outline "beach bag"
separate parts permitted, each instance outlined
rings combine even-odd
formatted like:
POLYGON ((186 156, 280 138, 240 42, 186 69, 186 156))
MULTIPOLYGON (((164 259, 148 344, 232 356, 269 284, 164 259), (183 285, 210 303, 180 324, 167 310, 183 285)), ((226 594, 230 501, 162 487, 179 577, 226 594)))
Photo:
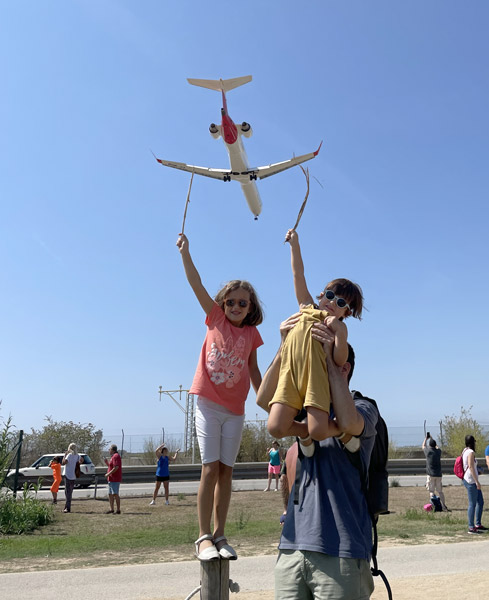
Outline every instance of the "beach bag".
POLYGON ((423 509, 427 512, 431 512, 433 510, 433 506, 431 502, 430 503, 426 503, 423 507, 423 509))
POLYGON ((465 478, 464 477, 465 471, 463 467, 463 451, 462 454, 456 458, 454 465, 454 469, 453 470, 455 475, 461 479, 465 478))
POLYGON ((442 512, 443 509, 442 506, 440 498, 437 496, 433 496, 430 498, 430 502, 433 508, 433 512, 442 512))

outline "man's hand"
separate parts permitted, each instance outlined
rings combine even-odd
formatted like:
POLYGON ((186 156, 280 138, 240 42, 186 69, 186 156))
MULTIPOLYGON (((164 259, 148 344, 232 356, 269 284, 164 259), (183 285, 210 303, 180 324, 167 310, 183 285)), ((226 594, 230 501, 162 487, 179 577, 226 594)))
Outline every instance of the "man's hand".
POLYGON ((301 313, 299 312, 292 315, 285 320, 280 324, 280 332, 282 344, 286 337, 289 331, 294 328, 299 320, 301 313))
MULTIPOLYGON (((312 337, 320 342, 323 346, 324 352, 325 350, 326 357, 331 357, 334 344, 335 336, 334 331, 325 323, 315 323, 312 328, 312 337)), ((329 317, 325 320, 327 320, 331 317, 329 317)))
POLYGON ((179 249, 180 253, 189 252, 189 242, 187 237, 182 233, 180 233, 177 241, 176 244, 179 249))

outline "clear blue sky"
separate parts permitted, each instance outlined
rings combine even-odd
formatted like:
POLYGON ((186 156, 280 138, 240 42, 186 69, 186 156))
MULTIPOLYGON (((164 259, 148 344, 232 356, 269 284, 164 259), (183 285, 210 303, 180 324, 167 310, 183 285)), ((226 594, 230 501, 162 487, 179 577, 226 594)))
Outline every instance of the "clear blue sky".
MULTIPOLYGON (((190 176, 157 165, 149 150, 163 158, 214 167, 228 167, 226 147, 209 136, 208 123, 219 120, 220 98, 217 93, 187 85, 186 78, 227 78, 251 74, 254 81, 229 93, 227 102, 233 120, 251 122, 255 135, 245 142, 250 164, 258 166, 314 150, 324 140, 320 154, 308 167, 324 188, 311 179, 310 199, 299 227, 309 289, 317 294, 331 277, 348 277, 362 285, 368 310, 362 322, 349 321, 349 335, 358 357, 353 387, 378 400, 389 426, 421 425, 473 405, 473 417, 489 422, 487 387, 488 280, 489 118, 489 5, 485 0, 391 1, 228 2, 106 1, 1 2, 0 42, 2 85, 0 97, 0 382, 1 416, 11 415, 18 428, 42 427, 44 417, 93 423, 109 436, 123 429, 128 434, 184 431, 183 414, 167 399, 160 404, 157 390, 190 386, 205 331, 204 316, 187 283, 176 246, 190 176)), ((278 323, 296 310, 285 231, 293 225, 306 190, 302 172, 297 168, 258 183, 263 202, 262 217, 255 223, 238 185, 195 177, 186 226, 193 258, 211 295, 228 279, 245 278, 254 284, 265 306, 266 318, 260 329, 265 344, 257 354, 264 373, 279 343, 278 323)), ((250 393, 246 416, 263 415, 250 393)))

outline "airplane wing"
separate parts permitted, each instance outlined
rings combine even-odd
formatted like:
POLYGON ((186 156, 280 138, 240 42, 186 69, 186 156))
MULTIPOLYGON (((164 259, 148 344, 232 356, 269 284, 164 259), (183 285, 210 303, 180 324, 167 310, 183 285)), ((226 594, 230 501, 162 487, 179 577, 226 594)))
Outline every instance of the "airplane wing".
POLYGON ((159 159, 155 157, 157 161, 164 166, 173 168, 204 176, 220 180, 226 180, 223 178, 231 176, 231 171, 228 169, 221 169, 204 167, 196 166, 178 162, 170 161, 159 159))
POLYGON ((317 151, 306 154, 281 162, 259 167, 255 169, 250 169, 250 173, 253 172, 260 180, 286 170, 312 159, 316 157, 321 147, 322 141, 317 151))

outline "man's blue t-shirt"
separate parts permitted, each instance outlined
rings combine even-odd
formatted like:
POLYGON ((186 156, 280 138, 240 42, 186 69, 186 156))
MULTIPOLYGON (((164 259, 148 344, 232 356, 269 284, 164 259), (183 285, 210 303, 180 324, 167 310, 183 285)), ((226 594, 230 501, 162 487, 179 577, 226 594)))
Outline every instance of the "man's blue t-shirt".
POLYGON ((489 445, 488 445, 485 450, 485 456, 489 456, 489 445))
MULTIPOLYGON (((334 438, 328 438, 316 444, 314 456, 301 460, 300 490, 298 504, 294 505, 294 488, 290 494, 286 517, 279 545, 280 550, 298 550, 319 552, 338 557, 370 560, 372 545, 372 525, 362 487, 360 474, 357 468, 349 460, 340 442, 334 438)), ((360 398, 355 403, 357 410, 362 414, 365 424, 360 440, 361 444, 360 452, 363 463, 368 467, 375 438, 378 413, 374 406, 367 400, 360 398)))

